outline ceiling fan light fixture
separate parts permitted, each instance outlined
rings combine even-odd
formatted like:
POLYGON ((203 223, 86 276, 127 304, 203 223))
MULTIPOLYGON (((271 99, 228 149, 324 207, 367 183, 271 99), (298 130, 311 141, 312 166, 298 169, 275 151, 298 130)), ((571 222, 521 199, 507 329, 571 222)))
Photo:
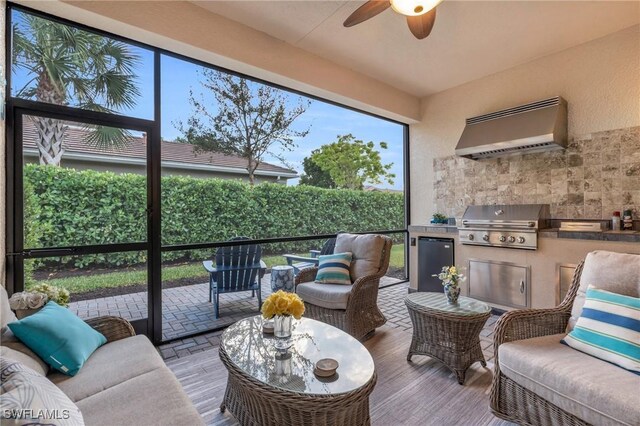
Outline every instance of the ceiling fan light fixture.
POLYGON ((400 14, 407 16, 419 16, 424 14, 428 12, 434 8, 444 0, 390 0, 391 6, 393 10, 400 14))

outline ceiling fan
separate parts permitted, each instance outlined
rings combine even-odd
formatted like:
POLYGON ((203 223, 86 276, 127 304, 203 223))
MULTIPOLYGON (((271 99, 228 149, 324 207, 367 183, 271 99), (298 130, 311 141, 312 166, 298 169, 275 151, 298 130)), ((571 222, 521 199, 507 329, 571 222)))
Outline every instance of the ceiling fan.
POLYGON ((344 27, 351 27, 361 23, 377 15, 390 7, 396 12, 407 17, 407 23, 410 30, 415 37, 419 39, 424 39, 430 34, 435 22, 436 12, 436 6, 444 0, 369 0, 350 15, 344 22, 344 27))

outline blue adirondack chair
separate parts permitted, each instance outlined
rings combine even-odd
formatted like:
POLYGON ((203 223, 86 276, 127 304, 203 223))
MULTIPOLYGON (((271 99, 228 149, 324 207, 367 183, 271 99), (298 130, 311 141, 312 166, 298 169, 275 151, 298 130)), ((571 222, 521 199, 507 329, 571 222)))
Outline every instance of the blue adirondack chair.
MULTIPOLYGON (((260 281, 266 272, 266 265, 261 259, 261 246, 256 244, 250 245, 222 247, 217 250, 215 257, 215 267, 212 260, 203 261, 203 266, 209 273, 209 302, 213 301, 215 319, 219 318, 219 294, 246 291, 251 291, 254 298, 256 290, 258 295, 258 312, 262 304, 260 281)), ((251 240, 247 237, 236 237, 229 241, 246 240, 251 240)))
POLYGON ((321 250, 310 250, 310 253, 308 257, 289 254, 285 254, 282 256, 286 258, 288 266, 293 266, 296 276, 300 270, 319 265, 319 260, 318 256, 322 255, 333 254, 336 242, 336 238, 331 238, 326 241, 321 250))

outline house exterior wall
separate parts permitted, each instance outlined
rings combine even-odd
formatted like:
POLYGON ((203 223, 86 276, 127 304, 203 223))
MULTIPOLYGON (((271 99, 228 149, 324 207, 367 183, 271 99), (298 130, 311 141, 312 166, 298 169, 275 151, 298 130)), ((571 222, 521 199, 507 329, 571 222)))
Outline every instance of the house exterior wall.
POLYGON ((410 145, 411 215, 413 224, 426 223, 435 210, 434 183, 434 159, 453 155, 467 118, 529 102, 560 95, 568 101, 568 129, 570 138, 583 138, 593 133, 619 129, 627 129, 640 125, 640 26, 637 25, 604 37, 465 84, 422 99, 422 122, 410 126, 410 145))
MULTIPOLYGON (((66 159, 63 157, 61 163, 62 167, 80 170, 89 170, 118 173, 130 173, 143 174, 146 172, 144 166, 136 164, 129 164, 107 163, 92 161, 85 161, 77 159, 66 159)), ((162 167, 162 176, 188 176, 198 178, 234 179, 249 182, 247 173, 227 173, 214 171, 198 170, 192 170, 169 167, 162 167)), ((265 176, 257 175, 255 181, 256 184, 263 183, 272 183, 287 184, 287 179, 280 179, 276 176, 265 176)), ((28 163, 37 163, 38 159, 34 156, 30 156, 25 158, 28 163)))

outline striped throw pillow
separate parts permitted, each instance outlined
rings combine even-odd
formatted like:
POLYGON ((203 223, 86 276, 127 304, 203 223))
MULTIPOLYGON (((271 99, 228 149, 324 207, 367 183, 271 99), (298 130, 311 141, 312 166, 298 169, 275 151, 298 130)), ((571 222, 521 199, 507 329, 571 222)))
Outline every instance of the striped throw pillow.
POLYGON ((589 286, 582 312, 574 328, 562 341, 564 343, 575 349, 614 364, 640 375, 640 299, 602 290, 589 286))
POLYGON ((335 284, 343 284, 348 285, 352 284, 350 277, 350 266, 352 258, 352 252, 346 252, 344 253, 337 253, 330 255, 323 255, 319 256, 319 263, 315 283, 335 284))

